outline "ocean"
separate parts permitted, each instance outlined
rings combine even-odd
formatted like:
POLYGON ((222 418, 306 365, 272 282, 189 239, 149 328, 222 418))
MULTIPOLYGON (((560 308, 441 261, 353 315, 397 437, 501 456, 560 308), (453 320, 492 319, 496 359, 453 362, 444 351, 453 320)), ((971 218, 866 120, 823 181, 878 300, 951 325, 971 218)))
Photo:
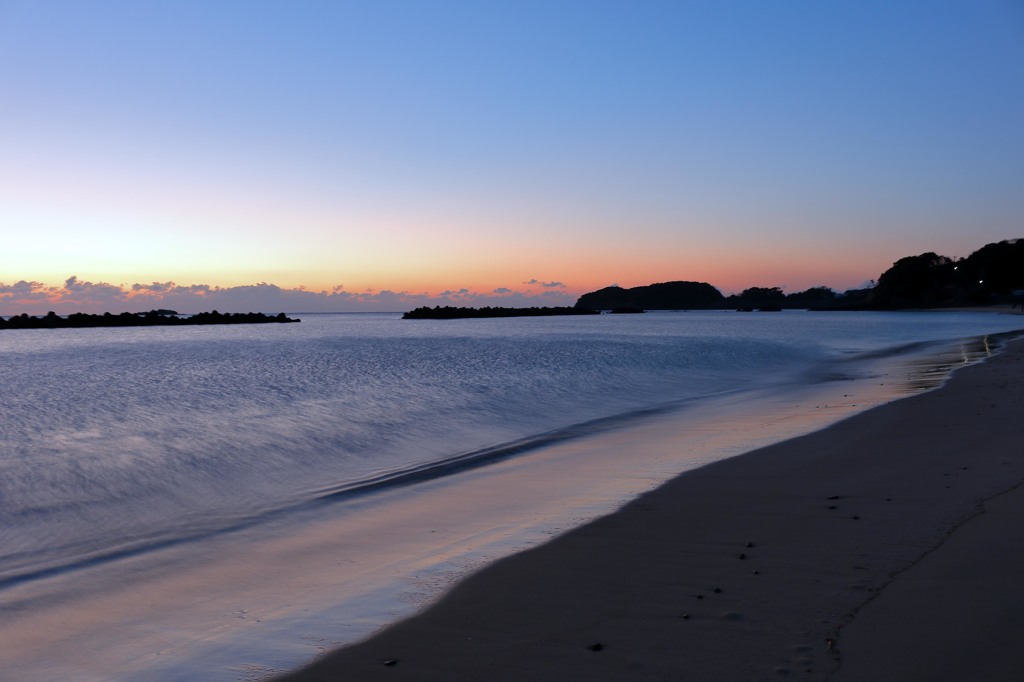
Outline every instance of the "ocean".
POLYGON ((463 574, 611 510, 681 471, 821 426, 858 411, 937 384, 951 368, 985 357, 1024 322, 1019 316, 978 313, 807 312, 749 313, 713 311, 489 320, 401 320, 398 314, 299 314, 302 324, 0 331, 0 667, 2 680, 256 680, 307 661, 322 650, 357 639, 427 603, 463 574))

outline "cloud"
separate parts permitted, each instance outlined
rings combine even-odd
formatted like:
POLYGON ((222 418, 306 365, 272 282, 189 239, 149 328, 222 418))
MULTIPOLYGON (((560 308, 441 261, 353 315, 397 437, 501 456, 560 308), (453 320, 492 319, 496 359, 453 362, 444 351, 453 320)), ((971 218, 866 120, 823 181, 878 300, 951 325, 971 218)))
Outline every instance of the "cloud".
POLYGON ((565 288, 566 286, 563 282, 557 281, 544 282, 535 278, 531 278, 531 279, 523 283, 527 285, 539 285, 545 288, 565 288))
POLYGON ((461 297, 470 293, 470 290, 466 288, 461 288, 457 290, 446 290, 441 292, 438 296, 451 298, 456 299, 461 297))
POLYGON ((499 287, 489 292, 476 292, 464 287, 446 290, 436 295, 389 290, 350 292, 339 285, 324 291, 311 291, 304 287, 284 288, 267 282, 223 288, 206 284, 179 285, 172 281, 115 285, 104 282, 84 281, 72 275, 60 286, 49 286, 39 282, 18 281, 12 284, 0 283, 0 314, 5 316, 24 313, 37 316, 52 311, 63 315, 75 312, 101 313, 140 312, 158 308, 174 309, 185 314, 203 311, 286 313, 319 312, 400 312, 423 306, 454 305, 478 307, 489 306, 508 306, 523 307, 553 305, 572 305, 576 298, 556 289, 535 293, 519 292, 507 287, 499 287))
POLYGON ((166 282, 162 283, 156 282, 149 284, 133 284, 130 289, 134 292, 146 292, 159 293, 168 291, 174 288, 176 285, 172 282, 166 282))
POLYGON ((17 303, 23 303, 46 300, 49 290, 43 283, 21 280, 10 285, 4 284, 0 284, 0 304, 17 303))

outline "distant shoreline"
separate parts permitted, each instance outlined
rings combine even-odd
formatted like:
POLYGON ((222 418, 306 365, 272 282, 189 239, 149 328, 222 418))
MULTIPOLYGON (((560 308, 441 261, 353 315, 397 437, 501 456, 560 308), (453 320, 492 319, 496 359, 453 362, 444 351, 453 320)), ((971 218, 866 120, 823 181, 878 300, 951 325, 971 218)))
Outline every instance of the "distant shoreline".
POLYGON ((483 318, 528 317, 573 315, 597 315, 599 311, 586 308, 574 307, 537 307, 523 308, 501 307, 488 307, 476 308, 470 307, 436 306, 432 308, 424 306, 402 314, 402 319, 450 319, 483 318))
POLYGON ((239 324, 290 323, 302 321, 296 318, 289 318, 283 312, 276 315, 267 315, 263 313, 220 313, 216 310, 188 316, 180 316, 174 311, 155 310, 144 313, 132 313, 126 312, 116 315, 109 313, 97 314, 75 313, 62 317, 51 312, 44 316, 35 317, 24 314, 13 316, 7 319, 0 318, 0 329, 47 329, 70 328, 123 327, 206 325, 239 324))
MULTIPOLYGON (((599 309, 568 307, 544 307, 522 308, 489 307, 479 308, 465 307, 420 307, 402 314, 402 319, 428 319, 435 320, 458 319, 475 319, 603 314, 608 313, 689 312, 693 311, 708 312, 770 312, 812 310, 823 312, 860 312, 864 309, 852 308, 815 308, 793 307, 751 307, 734 309, 728 308, 687 308, 671 309, 623 307, 608 309, 599 309)), ((1017 309, 1016 304, 992 304, 988 305, 922 308, 895 308, 883 310, 873 310, 873 312, 981 312, 1005 314, 1024 314, 1024 310, 1017 309)))

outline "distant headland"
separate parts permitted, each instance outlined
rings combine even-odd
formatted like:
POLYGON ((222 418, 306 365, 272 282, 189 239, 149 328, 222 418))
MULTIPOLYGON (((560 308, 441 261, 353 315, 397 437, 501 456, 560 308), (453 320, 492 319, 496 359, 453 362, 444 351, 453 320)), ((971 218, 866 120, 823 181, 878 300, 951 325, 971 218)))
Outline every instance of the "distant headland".
POLYGON ((699 310, 778 311, 786 309, 839 310, 885 310, 946 308, 1003 304, 1024 309, 1024 237, 986 245, 965 258, 953 259, 930 252, 900 259, 868 286, 839 293, 826 286, 812 287, 803 291, 787 294, 779 287, 753 287, 726 297, 714 286, 706 282, 670 281, 629 288, 611 286, 581 295, 573 307, 527 308, 484 307, 476 308, 444 306, 422 307, 405 313, 402 319, 445 319, 593 314, 605 311, 616 313, 634 313, 649 310, 699 310))
POLYGON ((14 316, 8 319, 0 318, 0 329, 46 329, 69 328, 169 326, 280 323, 292 323, 302 321, 296 318, 289 318, 283 313, 276 315, 268 315, 261 313, 221 313, 215 310, 187 316, 180 316, 173 310, 160 309, 141 313, 132 313, 126 312, 116 315, 109 313, 98 314, 76 313, 63 317, 51 312, 44 316, 35 317, 24 314, 14 316))
POLYGON ((783 309, 866 310, 926 309, 999 304, 1021 305, 1024 311, 1024 239, 1014 239, 986 245, 966 258, 956 260, 930 252, 898 260, 869 287, 838 293, 823 285, 787 295, 778 287, 752 287, 727 297, 709 283, 684 281, 665 282, 629 288, 612 286, 582 295, 575 304, 579 308, 602 310, 629 308, 649 310, 691 310, 724 309, 773 311, 783 309))

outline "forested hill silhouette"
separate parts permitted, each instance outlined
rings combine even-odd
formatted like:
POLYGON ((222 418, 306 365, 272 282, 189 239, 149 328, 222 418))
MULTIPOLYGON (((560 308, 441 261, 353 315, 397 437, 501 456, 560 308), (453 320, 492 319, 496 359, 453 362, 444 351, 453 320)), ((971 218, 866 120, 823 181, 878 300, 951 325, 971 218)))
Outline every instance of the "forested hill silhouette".
POLYGON ((145 313, 130 313, 126 312, 116 315, 109 313, 98 314, 74 313, 63 318, 50 311, 46 316, 34 317, 25 314, 17 315, 5 320, 0 317, 0 329, 45 329, 68 328, 166 326, 271 323, 290 323, 302 321, 295 318, 289 318, 283 313, 273 316, 260 313, 220 313, 216 310, 179 318, 175 311, 167 310, 153 310, 145 313))
POLYGON ((967 257, 955 260, 932 252, 900 259, 880 277, 877 283, 867 294, 862 307, 874 309, 909 308, 927 308, 998 303, 1024 303, 1024 237, 985 245, 967 257))
POLYGON ((682 310, 725 309, 774 311, 786 308, 819 308, 834 305, 838 295, 827 287, 816 287, 787 295, 778 287, 751 287, 738 294, 723 296, 718 289, 705 282, 673 281, 629 288, 614 286, 585 294, 575 304, 581 308, 604 310, 682 310))
POLYGON ((833 310, 931 308, 994 304, 1024 305, 1024 237, 988 244, 965 258, 953 259, 930 252, 898 260, 869 287, 838 293, 825 286, 812 287, 804 291, 787 294, 778 287, 752 287, 726 298, 711 284, 701 282, 675 281, 628 288, 612 286, 582 295, 575 305, 581 308, 603 310, 626 308, 653 310, 722 309, 753 310, 779 310, 785 308, 829 309, 833 310))
POLYGON ((630 288, 612 286, 582 295, 575 304, 577 308, 608 310, 619 308, 627 308, 655 310, 722 308, 726 306, 726 299, 717 288, 707 283, 687 281, 674 281, 630 288))

